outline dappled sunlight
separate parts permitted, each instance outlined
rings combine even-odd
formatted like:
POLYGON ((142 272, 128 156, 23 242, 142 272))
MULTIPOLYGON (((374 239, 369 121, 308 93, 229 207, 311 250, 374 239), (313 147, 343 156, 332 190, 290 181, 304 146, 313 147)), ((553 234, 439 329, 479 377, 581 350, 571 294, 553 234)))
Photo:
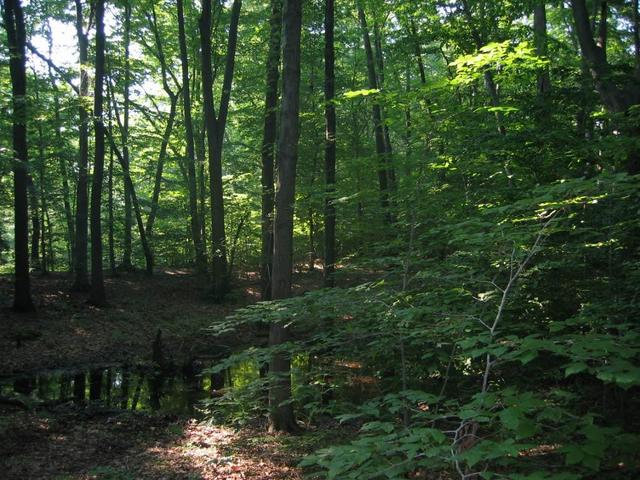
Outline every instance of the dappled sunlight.
POLYGON ((260 431, 244 430, 240 432, 224 426, 208 425, 191 420, 184 425, 184 430, 174 442, 149 447, 140 455, 145 458, 144 465, 144 478, 183 478, 187 475, 197 473, 198 477, 207 480, 238 479, 295 479, 302 478, 297 469, 290 464, 295 464, 295 458, 275 453, 281 447, 277 436, 269 436, 260 431), (255 442, 258 437, 261 442, 255 442))

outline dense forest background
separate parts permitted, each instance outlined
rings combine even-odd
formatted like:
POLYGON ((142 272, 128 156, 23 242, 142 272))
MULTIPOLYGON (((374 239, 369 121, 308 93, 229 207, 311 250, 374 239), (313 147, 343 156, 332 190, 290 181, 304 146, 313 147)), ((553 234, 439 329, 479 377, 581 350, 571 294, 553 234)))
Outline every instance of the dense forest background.
MULTIPOLYGON (((370 0, 173 1, 119 0, 3 0, 0 36, 0 271, 16 283, 12 299, 14 312, 43 311, 49 303, 30 291, 33 280, 64 271, 66 287, 87 296, 89 303, 108 312, 113 301, 104 279, 143 271, 152 277, 169 268, 189 268, 209 301, 222 305, 232 299, 242 276, 256 271, 262 302, 242 308, 210 328, 213 335, 270 331, 268 344, 237 351, 208 370, 213 374, 251 358, 263 368, 248 387, 228 391, 213 409, 216 418, 231 422, 269 414, 271 429, 292 432, 337 418, 351 433, 345 439, 304 458, 305 471, 329 478, 498 478, 521 479, 635 478, 638 474, 638 420, 640 336, 637 319, 640 288, 640 14, 637 0, 506 1, 370 0), (308 293, 292 296, 292 270, 323 273, 308 293), (354 398, 353 381, 361 382, 354 398)), ((25 323, 30 318, 9 312, 7 300, 2 322, 25 323)))

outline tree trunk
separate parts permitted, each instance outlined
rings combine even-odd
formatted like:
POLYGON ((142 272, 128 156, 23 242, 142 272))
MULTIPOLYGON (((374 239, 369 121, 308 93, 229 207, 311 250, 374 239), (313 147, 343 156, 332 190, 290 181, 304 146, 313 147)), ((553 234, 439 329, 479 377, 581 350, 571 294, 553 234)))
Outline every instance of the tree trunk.
POLYGON ((613 82, 610 65, 607 63, 605 50, 595 43, 586 7, 585 0, 572 0, 571 4, 574 19, 575 29, 579 42, 582 54, 588 65, 595 81, 596 87, 603 103, 608 110, 617 113, 626 112, 629 107, 640 102, 640 87, 631 82, 626 89, 621 89, 613 82))
MULTIPOLYGON (((391 223, 391 218, 389 208, 389 181, 387 173, 386 158, 386 150, 381 109, 378 102, 374 101, 372 111, 376 149, 379 160, 378 165, 378 175, 381 205, 383 210, 385 223, 391 223)), ((369 89, 379 89, 377 75, 375 69, 375 63, 373 50, 371 44, 365 13, 360 4, 358 4, 358 15, 361 27, 367 63, 369 89)))
MULTIPOLYGON (((389 129, 385 119, 384 109, 381 106, 381 115, 384 135, 385 157, 387 179, 390 191, 395 192, 396 190, 396 184, 395 171, 393 167, 393 153, 389 129)), ((384 83, 385 79, 384 74, 384 59, 382 47, 382 39, 378 22, 374 23, 374 45, 378 84, 378 88, 383 91, 384 87, 384 83)))
MULTIPOLYGON (((46 151, 45 147, 42 122, 38 122, 37 126, 38 138, 39 174, 39 192, 38 192, 40 216, 40 268, 42 273, 46 274, 48 270, 47 246, 46 239, 49 235, 45 234, 46 230, 47 205, 45 184, 46 180, 46 151)), ((38 101, 38 95, 36 92, 36 101, 38 101)))
POLYGON ((225 69, 218 115, 216 118, 213 95, 213 80, 211 42, 212 15, 211 0, 204 0, 202 4, 202 14, 200 20, 200 33, 201 39, 203 106, 206 125, 209 160, 209 176, 211 203, 212 277, 213 296, 220 301, 228 291, 229 285, 227 266, 227 249, 225 233, 225 220, 222 178, 222 150, 235 64, 235 54, 237 42, 238 26, 242 0, 234 0, 232 8, 229 30, 225 69))
POLYGON ((195 153, 192 116, 189 77, 189 71, 184 18, 183 0, 177 0, 177 9, 179 33, 180 54, 182 74, 183 100, 183 110, 185 131, 187 148, 187 174, 189 194, 190 224, 190 229, 195 251, 195 261, 197 271, 201 273, 206 272, 206 258, 202 242, 200 221, 198 213, 197 202, 196 177, 195 168, 195 153))
MULTIPOLYGON (((585 0, 572 0, 571 4, 575 27, 575 31, 579 42, 582 55, 590 70, 602 103, 610 112, 628 114, 629 108, 634 105, 640 103, 640 84, 634 80, 634 73, 629 73, 624 80, 616 85, 616 78, 612 73, 611 67, 607 61, 606 50, 606 35, 607 5, 603 1, 599 37, 600 46, 594 41, 593 32, 586 6, 585 0)), ((640 173, 640 151, 635 146, 628 153, 626 169, 630 175, 640 173)), ((636 126, 623 128, 625 134, 633 138, 640 136, 640 129, 636 126)))
MULTIPOLYGON (((56 127, 55 137, 56 141, 55 146, 56 155, 58 156, 58 163, 59 171, 62 181, 62 190, 64 207, 67 230, 67 239, 69 255, 68 258, 69 270, 73 271, 73 258, 75 235, 73 216, 70 199, 70 191, 68 179, 67 163, 62 152, 63 143, 61 129, 60 107, 58 95, 58 90, 54 88, 54 103, 55 129, 56 127)), ((53 86, 54 81, 50 70, 50 80, 53 86)))
MULTIPOLYGON (((293 264, 293 220, 295 197, 295 186, 299 124, 300 49, 302 10, 301 0, 285 0, 283 16, 283 88, 277 156, 278 177, 275 201, 274 246, 272 284, 272 298, 277 299, 289 298, 291 294, 292 268, 293 264)), ((283 352, 271 356, 269 371, 272 376, 269 393, 270 423, 270 430, 293 432, 299 429, 294 416, 291 400, 290 357, 283 352)), ((268 344, 273 347, 289 341, 289 333, 287 327, 279 322, 271 324, 268 344)))
POLYGON ((270 34, 266 73, 265 111, 262 148, 262 173, 261 177, 262 195, 261 230, 261 300, 271 300, 271 284, 273 245, 274 176, 274 158, 277 129, 277 119, 278 87, 280 56, 282 21, 282 0, 271 0, 270 34))
POLYGON ((147 218, 146 229, 146 236, 150 238, 152 236, 152 232, 159 204, 159 197, 162 184, 162 180, 164 165, 166 158, 167 149, 174 123, 176 114, 178 96, 174 94, 171 98, 171 102, 169 115, 165 129, 158 158, 154 182, 150 212, 147 218))
POLYGON ((75 275, 73 289, 80 291, 86 291, 89 287, 87 259, 88 243, 88 125, 89 118, 86 106, 88 102, 89 77, 86 67, 88 60, 88 39, 84 29, 84 23, 81 0, 75 0, 76 10, 76 30, 78 38, 79 48, 80 78, 79 103, 79 147, 78 178, 76 195, 75 234, 76 235, 74 244, 75 250, 73 254, 75 275))
MULTIPOLYGON (((123 123, 121 131, 122 153, 124 157, 124 163, 128 168, 130 164, 129 143, 130 90, 131 77, 130 60, 130 41, 131 19, 131 8, 129 0, 124 2, 125 17, 124 18, 124 88, 123 123)), ((123 270, 128 271, 133 270, 132 254, 132 226, 133 222, 132 197, 132 193, 129 182, 125 180, 123 184, 124 188, 124 212, 123 253, 122 266, 123 270)))
MULTIPOLYGON (((110 270, 112 275, 116 275, 115 245, 114 236, 114 221, 113 198, 113 182, 114 152, 113 147, 110 144, 108 174, 108 235, 109 257, 109 262, 110 270)), ((109 129, 109 135, 112 134, 111 122, 110 120, 109 129)))
POLYGON ((91 197, 91 286, 89 302, 96 306, 106 306, 106 301, 103 273, 102 258, 101 202, 105 151, 105 137, 103 117, 103 91, 105 60, 104 7, 104 0, 96 0, 95 10, 96 18, 96 48, 95 71, 94 106, 95 152, 91 197))
POLYGON ((112 150, 116 155, 123 171, 124 181, 127 186, 130 193, 138 229, 145 258, 146 272, 150 276, 153 272, 153 254, 146 235, 141 209, 137 197, 134 184, 133 184, 130 173, 130 167, 125 156, 119 151, 112 137, 110 135, 109 139, 112 150))
MULTIPOLYGON (((28 174, 27 180, 28 184, 29 202, 31 222, 31 238, 30 267, 36 270, 41 269, 40 260, 40 249, 41 227, 40 215, 38 206, 39 204, 39 196, 32 175, 28 174)), ((42 161, 42 157, 38 160, 42 161)))
MULTIPOLYGON (((547 40, 547 25, 545 0, 536 0, 534 7, 534 22, 533 26, 534 32, 534 38, 536 54, 541 57, 547 57, 548 53, 547 40)), ((539 96, 544 97, 550 93, 551 89, 551 85, 548 66, 546 66, 538 72, 537 79, 537 91, 539 96)))
POLYGON ((14 179, 14 214, 15 236, 15 284, 13 310, 19 312, 29 312, 35 310, 31 297, 29 266, 28 223, 28 197, 27 193, 28 173, 27 120, 25 48, 26 38, 22 8, 19 0, 5 0, 3 14, 10 54, 10 70, 12 90, 13 124, 12 130, 14 157, 13 167, 14 179))
POLYGON ((325 0, 325 40, 324 59, 325 77, 324 88, 325 110, 325 189, 324 234, 324 287, 335 287, 335 280, 334 276, 336 255, 335 249, 336 211, 334 203, 335 197, 336 167, 336 113, 334 101, 335 97, 335 62, 334 39, 335 13, 334 0, 325 0))
POLYGON ((170 76, 177 85, 177 81, 171 70, 169 70, 164 53, 162 36, 157 23, 155 7, 152 7, 152 14, 147 16, 152 32, 153 32, 156 46, 156 54, 161 66, 163 87, 165 91, 170 99, 170 110, 162 141, 157 164, 150 212, 148 216, 145 231, 148 238, 152 238, 153 228, 159 204, 159 197, 162 184, 162 178, 165 159, 166 161, 167 151, 176 117, 178 100, 181 93, 181 88, 178 84, 178 91, 174 93, 169 84, 170 76))

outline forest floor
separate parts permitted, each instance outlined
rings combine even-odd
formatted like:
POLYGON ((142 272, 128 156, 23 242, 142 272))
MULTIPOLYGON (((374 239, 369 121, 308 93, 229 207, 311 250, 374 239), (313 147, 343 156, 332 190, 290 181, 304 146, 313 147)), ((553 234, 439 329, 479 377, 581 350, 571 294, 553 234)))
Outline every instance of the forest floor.
MULTIPOLYGON (((86 303, 87 293, 71 291, 72 278, 67 274, 58 273, 32 277, 32 291, 37 310, 36 314, 15 314, 10 311, 13 287, 12 276, 0 276, 0 376, 35 372, 49 368, 63 368, 83 365, 151 361, 152 344, 158 331, 162 331, 163 344, 167 346, 167 353, 177 362, 202 354, 216 355, 211 345, 224 343, 220 338, 214 342, 203 329, 210 327, 237 309, 260 299, 260 284, 256 272, 245 273, 234 282, 234 288, 222 304, 214 303, 208 295, 208 280, 185 269, 164 269, 150 277, 142 273, 129 273, 105 277, 105 284, 109 306, 105 308, 92 307, 86 303)), ((297 273, 294 280, 294 291, 298 293, 318 287, 321 283, 321 271, 297 273)), ((237 335, 231 339, 223 339, 237 342, 237 335)))
MULTIPOLYGON (((47 410, 28 410, 3 404, 0 408, 0 479, 102 479, 106 480, 153 479, 302 479, 296 466, 302 454, 327 440, 341 434, 335 427, 327 425, 320 431, 311 431, 302 437, 267 434, 264 425, 257 424, 237 430, 196 421, 188 415, 83 409, 69 405, 47 410)), ((207 280, 186 270, 166 269, 148 277, 141 273, 129 273, 105 279, 109 308, 97 309, 86 304, 86 294, 70 291, 71 277, 65 274, 37 275, 32 278, 33 295, 38 311, 31 315, 16 315, 10 312, 12 283, 9 275, 0 278, 0 378, 10 378, 18 374, 35 374, 44 370, 81 368, 96 365, 148 362, 151 358, 151 345, 160 328, 167 353, 176 362, 215 350, 214 341, 203 331, 236 309, 259 300, 259 283, 256 274, 244 274, 224 304, 215 304, 207 296, 207 280)), ((321 272, 298 273, 294 280, 296 293, 319 287, 321 272)), ((239 348, 242 335, 236 334, 235 341, 239 348)))

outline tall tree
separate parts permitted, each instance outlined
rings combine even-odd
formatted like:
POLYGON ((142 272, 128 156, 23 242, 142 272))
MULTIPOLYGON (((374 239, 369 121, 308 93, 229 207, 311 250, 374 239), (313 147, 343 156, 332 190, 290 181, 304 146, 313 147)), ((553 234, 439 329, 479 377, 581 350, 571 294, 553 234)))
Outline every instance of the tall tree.
MULTIPOLYGON (((129 0, 124 0, 124 52, 123 119, 121 127, 121 143, 122 153, 126 167, 122 167, 128 169, 130 164, 129 137, 130 110, 131 63, 130 58, 131 20, 131 5, 129 0)), ((129 182, 125 180, 124 185, 124 221, 123 244, 123 255, 121 267, 125 270, 133 270, 132 255, 132 229, 133 219, 132 194, 129 182)), ((125 172, 125 178, 129 172, 125 172)))
MULTIPOLYGON (((301 0, 285 0, 283 15, 283 71, 282 96, 277 156, 277 179, 275 205, 273 268, 272 279, 272 298, 277 299, 289 298, 291 294, 293 259, 293 217, 295 202, 295 185, 299 130, 299 104, 302 8, 301 0)), ((291 394, 290 359, 286 353, 276 353, 271 356, 269 371, 272 376, 269 394, 270 418, 270 426, 272 430, 293 432, 298 429, 290 399, 291 394)), ((275 322, 270 326, 269 346, 281 345, 289 340, 289 331, 283 323, 275 322)))
POLYGON ((334 100, 335 96, 335 65, 334 34, 335 12, 334 0, 325 0, 325 34, 324 61, 325 75, 324 82, 325 116, 325 187, 326 191, 325 204, 324 231, 324 287, 333 287, 335 283, 334 275, 336 254, 335 247, 336 211, 334 203, 334 197, 336 177, 336 113, 334 100))
POLYGON ((10 54, 10 70, 12 90, 13 124, 12 130, 13 144, 14 206, 15 250, 15 284, 13 310, 20 312, 29 312, 35 310, 31 295, 29 267, 28 226, 28 159, 27 136, 26 60, 25 53, 26 37, 22 7, 19 0, 5 0, 3 12, 4 25, 6 30, 10 54))
MULTIPOLYGON (((375 101, 372 106, 372 111, 376 151, 378 158, 378 177, 380 193, 380 200, 384 215, 385 222, 390 223, 391 221, 389 195, 389 186, 390 182, 388 177, 387 160, 387 152, 383 126, 381 108, 379 102, 375 101)), ((365 13, 360 3, 358 3, 358 14, 365 51, 367 67, 369 89, 378 90, 379 86, 376 70, 373 49, 371 43, 368 26, 365 13)))
POLYGON ((209 159, 209 176, 211 203, 212 277, 213 294, 215 298, 221 299, 228 290, 227 249, 225 231, 225 216, 222 177, 222 149, 227 120, 234 71, 239 19, 242 0, 234 0, 231 11, 225 67, 219 107, 217 117, 214 104, 213 93, 213 87, 214 75, 212 65, 212 47, 211 43, 212 23, 212 7, 211 0, 203 0, 200 21, 202 84, 203 105, 207 138, 207 143, 209 159))
POLYGON ((102 188, 105 151, 105 136, 103 116, 103 90, 105 63, 104 4, 104 0, 96 0, 95 8, 96 20, 96 47, 94 101, 94 114, 95 150, 91 197, 91 288, 89 298, 90 303, 97 306, 106 306, 106 298, 103 274, 101 212, 102 188))
MULTIPOLYGON (((534 7, 534 39, 536 54, 542 57, 546 57, 548 53, 547 40, 547 24, 545 0, 536 0, 534 7)), ((538 94, 544 97, 551 91, 551 84, 548 66, 544 66, 539 72, 537 78, 537 88, 538 94)))
POLYGON ((186 40, 184 13, 184 0, 177 0, 177 15, 178 23, 180 56, 182 76, 182 91, 184 124, 187 148, 187 164, 186 169, 189 194, 190 226, 190 232, 194 245, 196 269, 201 273, 206 271, 206 257, 201 236, 202 232, 198 213, 195 162, 195 151, 191 100, 189 78, 189 65, 186 40))
POLYGON ((269 47, 266 68, 266 83, 264 124, 261 157, 262 163, 261 187, 262 191, 261 214, 261 299, 266 300, 271 299, 271 286, 273 243, 274 178, 274 163, 275 145, 277 133, 277 111, 282 22, 282 0, 271 0, 270 30, 269 47))
MULTIPOLYGON (((590 70, 602 102, 607 109, 614 113, 627 114, 631 106, 640 103, 640 83, 635 80, 631 72, 625 75, 613 75, 612 68, 607 59, 606 47, 607 29, 606 1, 601 14, 601 21, 599 29, 599 39, 597 43, 594 39, 594 35, 586 5, 585 0, 572 0, 571 3, 576 33, 578 38, 582 55, 590 70)), ((640 173, 640 151, 635 147, 628 155, 627 164, 627 171, 631 174, 640 173)), ((634 137, 640 136, 640 129, 636 126, 626 128, 628 134, 634 137)))
MULTIPOLYGON (((88 158, 89 154, 88 131, 88 117, 87 106, 88 100, 89 78, 87 70, 88 56, 88 36, 85 30, 83 13, 81 0, 75 0, 76 12, 76 31, 78 39, 79 51, 80 84, 79 95, 79 143, 78 176, 76 195, 75 230, 75 237, 73 257, 74 261, 74 289, 81 291, 87 290, 89 285, 87 261, 88 239, 88 158)), ((92 16, 90 13, 87 31, 90 30, 92 16)))

